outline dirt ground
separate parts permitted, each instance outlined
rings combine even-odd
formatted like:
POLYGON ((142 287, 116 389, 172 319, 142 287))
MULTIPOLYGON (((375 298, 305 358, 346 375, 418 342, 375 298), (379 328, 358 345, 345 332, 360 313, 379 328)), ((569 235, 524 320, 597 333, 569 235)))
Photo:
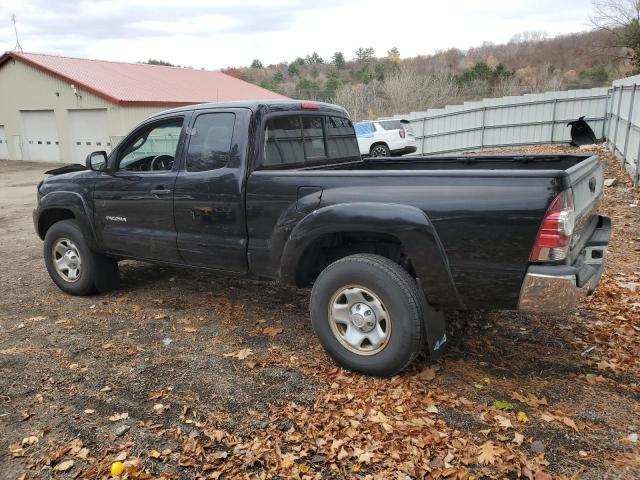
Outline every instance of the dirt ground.
MULTIPOLYGON (((576 311, 557 316, 473 312, 452 316, 449 335, 453 341, 444 357, 434 362, 422 357, 403 374, 387 380, 368 378, 336 368, 319 347, 307 317, 308 290, 296 290, 268 282, 127 262, 121 264, 122 287, 108 294, 79 298, 62 294, 48 278, 42 258, 42 244, 33 231, 31 212, 35 202, 35 187, 47 165, 0 161, 0 285, 0 478, 109 478, 112 463, 122 461, 126 478, 355 478, 362 479, 447 478, 576 478, 595 479, 640 478, 640 220, 640 194, 612 158, 603 153, 608 177, 618 181, 607 189, 601 210, 615 221, 607 271, 599 290, 576 311)), ((528 152, 575 151, 557 146, 531 148, 528 152)))

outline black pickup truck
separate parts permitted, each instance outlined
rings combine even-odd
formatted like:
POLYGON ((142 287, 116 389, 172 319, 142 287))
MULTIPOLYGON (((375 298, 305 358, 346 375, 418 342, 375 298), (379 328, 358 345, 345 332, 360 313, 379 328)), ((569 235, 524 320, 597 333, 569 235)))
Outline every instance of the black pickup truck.
POLYGON ((339 365, 370 375, 389 376, 401 371, 423 347, 433 354, 441 353, 446 343, 444 311, 467 309, 495 309, 552 312, 566 311, 582 296, 593 292, 599 281, 611 232, 611 220, 596 213, 603 190, 602 167, 597 156, 572 155, 361 158, 352 124, 345 110, 335 105, 291 100, 193 105, 156 114, 134 129, 109 155, 97 151, 88 156, 86 166, 58 170, 38 185, 34 224, 44 243, 44 257, 50 277, 65 292, 81 296, 117 286, 119 259, 132 259, 276 279, 298 286, 313 285, 310 303, 311 322, 322 345, 339 365))

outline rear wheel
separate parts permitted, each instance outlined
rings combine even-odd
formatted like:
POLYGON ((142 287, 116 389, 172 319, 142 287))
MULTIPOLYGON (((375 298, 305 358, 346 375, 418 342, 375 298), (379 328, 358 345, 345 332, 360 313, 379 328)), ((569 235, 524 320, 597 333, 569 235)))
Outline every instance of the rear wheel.
POLYGON ((377 144, 373 146, 372 145, 370 152, 370 156, 373 157, 389 157, 390 155, 390 151, 387 145, 385 144, 377 144))
POLYGON ((346 257, 331 264, 320 274, 313 287, 310 305, 312 325, 321 343, 329 355, 339 364, 348 369, 370 375, 386 377, 396 374, 407 366, 421 350, 423 342, 423 313, 417 284, 413 278, 399 265, 381 256, 368 254, 359 254, 346 257))
POLYGON ((49 275, 59 288, 72 295, 86 295, 97 291, 106 291, 116 286, 119 279, 118 265, 115 260, 91 251, 88 246, 76 221, 72 220, 63 220, 52 225, 46 233, 44 241, 44 254, 45 262, 49 275))

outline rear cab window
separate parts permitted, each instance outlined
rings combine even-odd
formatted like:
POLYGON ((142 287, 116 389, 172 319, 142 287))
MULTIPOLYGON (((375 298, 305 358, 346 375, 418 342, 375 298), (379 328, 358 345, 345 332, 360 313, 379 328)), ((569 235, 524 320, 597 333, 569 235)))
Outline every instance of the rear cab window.
POLYGON ((267 120, 264 132, 261 164, 257 168, 264 169, 276 169, 299 168, 307 166, 346 162, 360 159, 359 150, 352 122, 347 118, 329 115, 315 114, 291 114, 289 115, 277 115, 267 120))

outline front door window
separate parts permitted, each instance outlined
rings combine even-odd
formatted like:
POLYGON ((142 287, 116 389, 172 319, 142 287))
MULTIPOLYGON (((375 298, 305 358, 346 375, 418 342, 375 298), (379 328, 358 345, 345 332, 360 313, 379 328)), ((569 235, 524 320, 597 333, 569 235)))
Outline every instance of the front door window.
POLYGON ((151 126, 143 130, 120 149, 118 171, 124 171, 147 172, 172 170, 183 122, 183 118, 179 118, 151 126))

